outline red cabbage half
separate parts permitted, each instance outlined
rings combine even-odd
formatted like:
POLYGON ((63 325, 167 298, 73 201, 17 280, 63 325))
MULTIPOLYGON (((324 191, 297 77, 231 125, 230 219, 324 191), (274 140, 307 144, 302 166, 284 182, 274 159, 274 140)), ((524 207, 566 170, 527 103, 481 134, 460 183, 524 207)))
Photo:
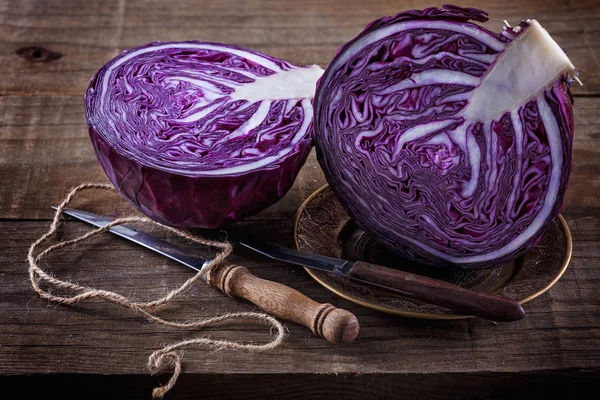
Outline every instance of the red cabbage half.
POLYGON ((441 8, 408 11, 372 22, 355 38, 340 49, 319 81, 315 98, 315 130, 318 159, 332 188, 350 214, 361 227, 393 250, 409 259, 429 264, 473 268, 494 266, 522 255, 533 245, 559 211, 571 169, 571 150, 573 135, 573 114, 569 86, 578 74, 565 54, 536 20, 527 20, 512 28, 507 24, 502 34, 495 34, 468 20, 487 22, 487 14, 480 10, 445 6, 441 8))
POLYGON ((124 197, 150 218, 171 226, 213 228, 252 215, 279 200, 292 185, 312 146, 313 118, 312 100, 316 81, 323 72, 318 66, 296 67, 284 61, 251 50, 221 44, 198 42, 157 42, 123 52, 103 67, 92 79, 85 95, 85 102, 90 135, 98 158, 108 177, 124 197))

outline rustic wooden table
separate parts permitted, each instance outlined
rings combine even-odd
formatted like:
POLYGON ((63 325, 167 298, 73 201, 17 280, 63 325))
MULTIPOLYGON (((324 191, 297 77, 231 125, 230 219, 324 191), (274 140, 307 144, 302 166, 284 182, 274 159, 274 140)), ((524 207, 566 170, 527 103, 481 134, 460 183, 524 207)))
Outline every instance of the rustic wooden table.
MULTIPOLYGON (((87 132, 81 95, 94 71, 122 50, 151 41, 196 39, 244 45, 299 64, 317 63, 324 67, 339 45, 353 37, 372 19, 408 8, 420 8, 440 4, 423 0, 271 1, 151 1, 1 0, 0 5, 0 293, 0 386, 4 397, 25 398, 40 395, 85 398, 149 398, 151 387, 165 380, 165 376, 150 376, 145 368, 148 355, 165 344, 188 337, 191 333, 156 327, 130 312, 96 301, 72 308, 48 303, 35 295, 27 279, 26 252, 31 243, 47 230, 52 209, 71 187, 86 181, 107 181, 94 155, 87 132)), ((573 234, 573 259, 564 276, 550 291, 525 306, 528 316, 519 322, 495 324, 478 319, 449 322, 404 319, 375 312, 340 299, 319 286, 300 268, 290 268, 241 252, 235 257, 259 276, 292 286, 318 301, 331 303, 356 313, 362 327, 358 339, 348 346, 332 345, 300 326, 288 324, 289 335, 280 348, 259 354, 230 351, 186 350, 183 376, 167 398, 322 398, 326 396, 362 399, 399 398, 472 398, 543 397, 565 393, 576 399, 584 388, 600 389, 600 77, 600 3, 596 0, 485 0, 460 2, 486 9, 490 14, 489 28, 499 31, 503 18, 515 23, 525 18, 537 18, 569 54, 586 86, 573 88, 576 127, 573 171, 563 211, 573 234)), ((107 234, 76 252, 65 252, 46 266, 58 276, 146 299, 163 294, 190 276, 188 270, 107 234)), ((291 246, 293 216, 303 200, 326 182, 312 154, 289 194, 277 204, 231 229, 230 237, 258 236, 291 246)), ((204 285, 196 288, 163 311, 172 318, 185 319, 253 308, 204 285)), ((209 329, 211 337, 260 341, 269 338, 264 329, 235 326, 209 329)), ((86 196, 77 205, 100 212, 125 212, 128 208, 120 198, 86 196)), ((80 222, 67 221, 64 235, 74 235, 89 229, 80 222)))

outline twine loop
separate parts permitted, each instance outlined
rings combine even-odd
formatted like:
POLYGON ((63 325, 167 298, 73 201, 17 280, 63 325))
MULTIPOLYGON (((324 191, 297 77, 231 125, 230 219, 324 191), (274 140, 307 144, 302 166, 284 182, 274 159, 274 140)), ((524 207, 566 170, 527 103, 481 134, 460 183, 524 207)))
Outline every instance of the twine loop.
POLYGON ((278 320, 264 313, 250 312, 229 313, 204 319, 181 322, 168 321, 154 314, 152 310, 167 303, 190 288, 213 268, 223 262, 231 253, 233 249, 231 243, 209 240, 192 235, 184 231, 163 225, 145 217, 124 217, 115 219, 103 227, 95 229, 79 237, 52 245, 37 254, 38 247, 56 234, 61 224, 61 212, 81 191, 92 189, 115 191, 113 186, 107 184, 85 183, 72 189, 58 207, 48 231, 32 244, 28 252, 29 274, 32 287, 41 297, 49 301, 71 306, 83 301, 94 300, 102 300, 131 310, 145 317, 148 321, 167 327, 186 329, 199 329, 221 325, 226 323, 242 321, 250 323, 255 322, 268 326, 270 330, 275 332, 270 341, 263 343, 251 343, 213 339, 206 337, 188 339, 168 345, 152 353, 149 358, 147 367, 153 375, 171 368, 172 373, 168 382, 162 386, 154 388, 152 394, 154 398, 162 398, 175 384, 182 370, 180 349, 192 345, 206 346, 219 350, 228 349, 243 350, 255 352, 273 349, 281 344, 285 335, 285 328, 278 320), (139 302, 111 291, 92 288, 56 278, 39 267, 40 261, 51 253, 63 248, 75 245, 95 236, 107 231, 112 227, 126 223, 147 223, 155 225, 198 244, 219 249, 217 255, 199 272, 163 297, 147 302, 139 302), (58 289, 62 292, 70 292, 69 295, 59 295, 52 293, 52 289, 58 289))

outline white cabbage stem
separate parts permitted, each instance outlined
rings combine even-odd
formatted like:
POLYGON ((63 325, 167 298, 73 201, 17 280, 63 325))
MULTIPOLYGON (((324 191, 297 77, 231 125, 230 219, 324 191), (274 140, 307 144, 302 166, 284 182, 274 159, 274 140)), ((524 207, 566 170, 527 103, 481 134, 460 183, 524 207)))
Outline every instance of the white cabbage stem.
POLYGON ((317 81, 322 75, 324 71, 317 65, 313 65, 309 67, 285 70, 263 77, 255 77, 253 82, 237 87, 235 91, 231 94, 231 98, 235 100, 246 100, 252 102, 266 100, 283 100, 296 99, 313 98, 317 81))
POLYGON ((473 92, 468 105, 463 112, 463 116, 470 121, 490 121, 497 118, 507 112, 521 106, 552 84, 562 75, 567 74, 574 78, 575 74, 575 68, 565 53, 544 28, 535 20, 527 20, 528 28, 511 43, 486 75, 477 89, 473 92))

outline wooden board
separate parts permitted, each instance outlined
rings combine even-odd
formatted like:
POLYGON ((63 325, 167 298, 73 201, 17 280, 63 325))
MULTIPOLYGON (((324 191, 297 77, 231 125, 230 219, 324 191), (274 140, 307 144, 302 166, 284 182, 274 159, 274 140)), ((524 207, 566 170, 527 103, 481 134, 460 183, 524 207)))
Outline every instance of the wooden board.
MULTIPOLYGON (((571 219, 574 241, 573 259, 563 278, 546 294, 526 305, 527 318, 516 322, 494 324, 487 320, 437 321, 404 319, 378 313, 336 298, 311 280, 304 269, 270 261, 240 249, 231 262, 244 264, 258 276, 286 284, 320 302, 331 302, 356 314, 361 324, 360 336, 350 345, 336 346, 312 335, 307 328, 288 324, 290 334, 281 348, 256 355, 232 351, 217 352, 194 349, 185 350, 185 373, 242 373, 251 371, 263 373, 407 373, 561 371, 572 369, 597 369, 600 358, 600 321, 599 314, 600 256, 597 248, 600 241, 600 216, 571 219)), ((165 344, 191 336, 202 336, 203 332, 183 332, 158 327, 131 313, 112 305, 92 302, 72 308, 50 304, 35 295, 27 279, 26 252, 32 240, 47 230, 48 221, 6 221, 0 223, 0 243, 6 243, 8 250, 0 254, 0 290, 4 299, 0 304, 0 375, 39 373, 135 374, 143 372, 148 355, 165 344)), ((56 276, 146 300, 160 296, 189 277, 192 271, 111 235, 107 235, 82 246, 77 252, 66 251, 48 260, 48 267, 56 276)), ((254 308, 225 296, 214 289, 200 285, 164 309, 164 315, 177 320, 206 317, 229 311, 248 311, 254 308)), ((267 240, 290 246, 290 224, 249 222, 230 235, 231 240, 244 239, 250 232, 267 240)), ((260 327, 249 328, 238 325, 209 329, 211 337, 256 341, 268 339, 268 330, 260 327)), ((65 239, 89 229, 82 222, 66 222, 65 239)))
MULTIPOLYGON (((90 78, 102 65, 121 51, 153 41, 199 40, 229 43, 253 48, 298 64, 318 64, 325 67, 338 48, 356 35, 373 19, 397 13, 405 9, 420 9, 440 4, 424 0, 405 2, 386 0, 369 1, 366 7, 364 0, 334 1, 312 0, 288 3, 275 0, 253 0, 245 1, 207 0, 200 3, 188 0, 172 1, 147 1, 107 0, 88 2, 83 7, 76 1, 25 0, 21 1, 1 0, 0 5, 0 34, 4 39, 0 44, 0 70, 4 71, 0 84, 0 94, 63 94, 82 95, 90 78), (16 51, 35 45, 62 55, 59 59, 49 62, 20 57, 16 51)), ((600 94, 600 79, 596 71, 600 68, 598 56, 600 46, 600 4, 595 0, 564 1, 560 0, 495 1, 495 0, 460 2, 464 6, 473 6, 489 11, 490 20, 485 26, 498 33, 505 19, 514 24, 526 18, 538 19, 567 53, 581 73, 585 86, 573 88, 576 94, 600 94)))
MULTIPOLYGON (((263 327, 223 326, 193 333, 157 327, 124 309, 94 301, 71 308, 48 303, 35 295, 28 280, 26 256, 29 245, 47 230, 53 206, 72 187, 85 181, 107 182, 88 138, 82 99, 88 80, 104 63, 124 49, 156 40, 202 40, 232 43, 257 49, 296 63, 326 65, 338 47, 358 33, 372 19, 405 9, 432 6, 430 1, 357 0, 288 2, 248 0, 165 1, 103 0, 83 3, 72 0, 0 0, 0 218, 0 383, 5 394, 19 392, 22 398, 149 398, 150 389, 168 377, 151 377, 145 367, 149 353, 181 338, 209 335, 215 338, 256 341, 270 338, 263 327), (76 381, 84 388, 76 392, 69 386, 76 381)), ((574 239, 573 259, 563 278, 548 292, 525 306, 527 317, 517 322, 496 324, 478 319, 449 322, 403 319, 369 310, 338 298, 314 282, 303 269, 269 261, 238 248, 232 261, 245 265, 258 276, 288 285, 320 302, 330 302, 355 313, 362 327, 358 339, 348 346, 335 346, 315 336, 306 328, 286 323, 289 333, 282 347, 258 355, 232 351, 217 352, 199 348, 185 350, 184 371, 176 388, 166 398, 306 399, 327 397, 354 399, 406 398, 410 399, 583 397, 582 390, 600 390, 600 176, 600 1, 486 0, 460 3, 489 10, 491 19, 487 26, 497 32, 505 19, 514 24, 524 18, 537 18, 563 47, 580 71, 585 87, 574 87, 576 128, 571 179, 563 209, 574 239)), ((145 300, 163 295, 190 276, 191 271, 108 234, 81 246, 76 253, 66 250, 43 265, 57 276, 145 300)), ((303 200, 326 182, 313 153, 284 199, 248 220, 211 234, 233 240, 259 238, 291 246, 293 216, 303 200)), ((255 310, 251 305, 231 299, 212 288, 199 285, 162 310, 163 315, 178 320, 211 316, 225 312, 255 310)), ((119 195, 84 196, 75 205, 102 213, 126 214, 134 211, 119 195)), ((68 221, 62 233, 68 238, 90 229, 80 222, 68 221)))

